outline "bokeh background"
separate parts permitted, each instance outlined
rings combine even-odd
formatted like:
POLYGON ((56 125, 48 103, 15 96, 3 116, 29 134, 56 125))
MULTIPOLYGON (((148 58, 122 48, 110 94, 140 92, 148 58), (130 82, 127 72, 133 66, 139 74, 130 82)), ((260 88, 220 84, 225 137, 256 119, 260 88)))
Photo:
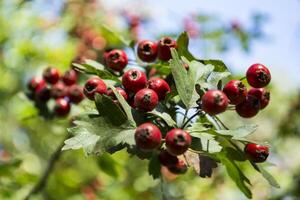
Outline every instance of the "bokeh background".
MULTIPOLYGON (((36 184, 49 165, 49 159, 67 135, 66 129, 70 124, 70 119, 48 121, 40 117, 33 104, 25 97, 26 83, 33 75, 40 75, 45 66, 52 65, 63 71, 70 68, 72 62, 81 62, 87 58, 102 61, 102 53, 109 48, 126 48, 116 35, 120 35, 128 40, 157 39, 164 35, 169 35, 175 38, 183 31, 187 31, 190 36, 190 49, 199 58, 222 59, 235 75, 242 76, 252 63, 261 62, 268 66, 272 72, 271 97, 271 105, 252 120, 242 119, 231 113, 220 116, 231 128, 246 123, 254 123, 259 125, 258 131, 253 135, 253 139, 268 141, 271 147, 270 164, 269 170, 281 184, 281 189, 274 189, 251 169, 244 168, 252 183, 253 199, 300 199, 300 95, 299 91, 300 57, 300 0, 291 0, 287 2, 267 0, 260 1, 216 0, 207 1, 201 0, 175 1, 171 0, 156 1, 152 0, 26 0, 0 0, 0 199, 24 199, 36 184)), ((185 175, 162 183, 158 180, 153 180, 147 173, 147 162, 128 155, 125 150, 112 155, 106 154, 101 157, 94 156, 86 157, 82 150, 62 152, 54 167, 43 190, 33 196, 29 199, 77 200, 118 199, 122 200, 141 199, 187 199, 191 200, 206 199, 246 199, 229 178, 221 166, 215 171, 213 177, 205 179, 196 176, 191 170, 185 175)), ((74 107, 70 116, 80 113, 90 102, 84 102, 82 106, 74 107)), ((134 59, 132 52, 127 48, 130 57, 134 59)), ((82 83, 87 77, 82 77, 82 83)))

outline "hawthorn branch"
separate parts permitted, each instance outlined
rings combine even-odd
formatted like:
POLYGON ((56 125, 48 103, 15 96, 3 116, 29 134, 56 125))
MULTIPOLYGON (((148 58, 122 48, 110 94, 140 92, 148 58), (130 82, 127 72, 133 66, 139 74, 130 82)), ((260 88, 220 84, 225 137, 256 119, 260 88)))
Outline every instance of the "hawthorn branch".
POLYGON ((48 164, 45 170, 40 179, 27 195, 24 199, 25 200, 29 200, 31 196, 38 193, 43 190, 47 183, 47 181, 50 175, 53 171, 56 163, 59 159, 61 156, 63 151, 61 150, 64 145, 64 141, 68 138, 68 135, 67 135, 55 150, 50 157, 48 164))

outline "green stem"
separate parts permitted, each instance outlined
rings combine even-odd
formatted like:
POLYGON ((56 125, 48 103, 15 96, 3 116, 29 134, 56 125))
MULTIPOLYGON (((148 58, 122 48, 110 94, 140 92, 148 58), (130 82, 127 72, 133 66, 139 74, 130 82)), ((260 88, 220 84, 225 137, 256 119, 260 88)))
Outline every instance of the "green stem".
POLYGON ((194 114, 183 124, 181 128, 184 129, 189 122, 194 118, 200 114, 200 111, 199 110, 194 114))
POLYGON ((182 123, 183 124, 185 124, 185 120, 187 119, 188 112, 188 108, 186 111, 185 109, 184 117, 182 123))

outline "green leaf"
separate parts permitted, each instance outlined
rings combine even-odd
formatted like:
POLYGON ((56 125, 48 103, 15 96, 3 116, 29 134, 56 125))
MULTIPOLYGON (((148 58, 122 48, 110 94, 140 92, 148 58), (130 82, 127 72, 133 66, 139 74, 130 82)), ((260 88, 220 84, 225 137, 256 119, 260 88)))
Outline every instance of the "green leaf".
POLYGON ((96 94, 95 97, 95 103, 98 111, 100 115, 107 119, 109 121, 114 125, 118 126, 122 124, 126 121, 127 121, 127 118, 125 114, 117 104, 110 98, 104 95, 96 94))
POLYGON ((136 124, 133 117, 131 107, 124 98, 116 89, 114 86, 110 85, 109 86, 112 90, 116 97, 118 101, 121 105, 127 117, 127 118, 132 126, 135 127, 136 127, 136 124))
POLYGON ((185 62, 189 65, 189 69, 188 71, 182 66, 182 62, 179 58, 178 54, 175 49, 171 49, 172 56, 172 60, 170 62, 171 71, 174 78, 175 85, 181 100, 186 107, 187 109, 195 105, 196 105, 196 101, 199 97, 195 89, 195 85, 198 80, 205 74, 205 71, 207 67, 201 63, 196 61, 189 62, 188 60, 183 57, 184 62, 185 62))
POLYGON ((177 40, 178 49, 178 53, 180 57, 183 56, 189 60, 189 61, 196 60, 194 56, 189 52, 188 48, 189 42, 189 38, 187 32, 182 32, 184 33, 181 33, 177 40))
POLYGON ((95 61, 91 60, 85 60, 86 63, 80 64, 73 63, 73 67, 74 65, 78 70, 83 72, 87 74, 93 74, 98 76, 103 79, 107 80, 111 80, 116 82, 118 83, 122 82, 118 79, 119 78, 107 70, 105 68, 103 65, 95 61))
POLYGON ((229 72, 212 72, 208 78, 208 80, 207 80, 210 85, 211 85, 209 89, 217 89, 218 87, 218 83, 222 80, 226 78, 232 74, 229 72))
POLYGON ((152 179, 156 179, 160 177, 161 173, 161 166, 160 162, 158 158, 158 154, 157 156, 156 154, 152 156, 149 162, 148 169, 149 174, 154 178, 152 179))
POLYGON ((218 154, 218 158, 220 159, 221 163, 225 165, 227 172, 230 177, 236 184, 240 190, 244 193, 247 198, 252 198, 252 194, 246 183, 250 184, 250 182, 249 180, 238 167, 234 161, 228 159, 224 153, 224 152, 218 154))
POLYGON ((164 112, 163 113, 159 112, 156 110, 146 113, 152 115, 153 115, 158 117, 165 121, 169 127, 176 127, 176 123, 168 113, 164 112))
POLYGON ((122 34, 117 33, 114 31, 108 26, 104 24, 102 24, 101 27, 106 31, 111 34, 109 35, 112 37, 123 44, 124 45, 128 47, 133 48, 134 46, 134 41, 132 41, 128 40, 123 37, 122 38, 122 34))
POLYGON ((192 136, 198 138, 201 140, 201 147, 197 147, 200 148, 204 151, 211 153, 216 153, 221 151, 222 150, 222 146, 220 144, 215 138, 213 135, 206 133, 203 132, 198 134, 194 132, 189 134, 192 136))
POLYGON ((216 133, 226 136, 232 136, 232 139, 238 140, 242 140, 245 137, 251 134, 256 131, 256 130, 258 126, 256 125, 245 125, 240 127, 239 127, 235 129, 227 130, 215 130, 216 133))
POLYGON ((106 153, 103 154, 103 155, 99 157, 98 162, 98 164, 101 170, 102 171, 112 177, 117 178, 118 176, 118 172, 116 168, 117 163, 112 157, 112 156, 106 153))
POLYGON ((261 173, 263 177, 267 180, 269 184, 273 186, 273 187, 280 188, 280 186, 278 182, 276 180, 268 171, 264 169, 262 165, 258 164, 253 164, 258 168, 255 168, 257 171, 261 173))
POLYGON ((210 64, 214 66, 214 71, 219 72, 227 72, 229 71, 227 67, 224 63, 224 62, 220 60, 216 60, 211 59, 207 60, 198 60, 205 65, 206 65, 210 64))

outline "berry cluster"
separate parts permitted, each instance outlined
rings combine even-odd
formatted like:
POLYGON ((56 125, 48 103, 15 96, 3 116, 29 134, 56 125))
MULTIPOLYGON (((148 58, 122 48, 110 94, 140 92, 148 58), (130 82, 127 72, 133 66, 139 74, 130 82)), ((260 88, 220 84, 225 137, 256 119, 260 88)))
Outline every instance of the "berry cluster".
POLYGON ((67 70, 62 76, 59 71, 59 70, 53 67, 47 67, 43 72, 42 78, 34 77, 30 79, 27 85, 29 90, 28 97, 36 103, 36 105, 44 105, 52 98, 56 101, 53 110, 55 115, 59 117, 63 117, 69 114, 71 107, 71 103, 77 104, 81 102, 84 98, 83 92, 81 87, 76 84, 78 76, 75 70, 67 70))
MULTIPOLYGON (((205 93, 202 97, 200 102, 201 109, 205 112, 210 115, 216 115, 223 112, 227 109, 229 103, 235 106, 235 109, 238 115, 245 118, 250 118, 255 116, 260 110, 265 108, 269 104, 270 98, 270 94, 264 87, 268 85, 271 79, 271 74, 267 67, 261 64, 256 63, 250 66, 247 71, 246 77, 248 84, 253 87, 247 91, 246 87, 241 80, 231 80, 224 86, 223 91, 219 90, 210 90, 205 93)), ((269 154, 269 151, 267 146, 260 145, 252 143, 250 143, 245 146, 244 151, 247 157, 254 162, 262 162, 266 160, 269 154)))
POLYGON ((187 172, 187 166, 184 161, 179 159, 180 158, 176 157, 184 153, 185 153, 191 144, 191 137, 188 132, 178 128, 174 128, 167 133, 164 139, 162 138, 162 134, 159 128, 155 125, 151 123, 147 122, 137 127, 135 134, 135 139, 137 147, 141 150, 146 151, 152 151, 156 149, 160 148, 160 149, 159 159, 161 164, 169 169, 169 171, 175 174, 181 174, 187 172), (163 141, 165 140, 166 150, 162 149, 161 146, 163 141))
POLYGON ((202 96, 200 105, 203 111, 204 111, 210 115, 215 115, 219 114, 223 112, 227 109, 229 103, 230 104, 234 105, 236 111, 241 117, 248 118, 254 117, 260 110, 265 108, 268 104, 270 100, 270 93, 263 87, 267 86, 271 79, 271 76, 268 68, 261 64, 252 64, 247 71, 246 76, 247 81, 252 88, 248 92, 246 87, 241 80, 231 80, 224 86, 223 91, 219 90, 209 90, 202 96))

